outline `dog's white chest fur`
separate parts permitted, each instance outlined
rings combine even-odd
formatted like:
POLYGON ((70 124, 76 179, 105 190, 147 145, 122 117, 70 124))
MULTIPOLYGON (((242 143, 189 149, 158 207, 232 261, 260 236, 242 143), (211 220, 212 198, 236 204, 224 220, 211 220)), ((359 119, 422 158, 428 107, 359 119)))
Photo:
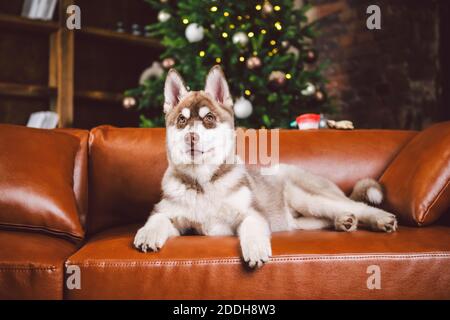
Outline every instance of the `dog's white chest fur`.
POLYGON ((191 176, 180 176, 179 173, 169 169, 163 181, 163 187, 165 194, 169 195, 167 203, 162 205, 174 207, 174 213, 171 218, 174 224, 178 229, 183 230, 193 229, 201 234, 208 235, 232 235, 236 233, 236 227, 243 218, 242 212, 246 212, 251 205, 252 197, 250 189, 244 186, 237 188, 231 192, 229 186, 232 184, 236 185, 236 179, 242 174, 241 170, 234 168, 233 172, 229 172, 219 180, 215 181, 211 181, 211 173, 202 173, 200 169, 195 178, 191 178, 191 176))

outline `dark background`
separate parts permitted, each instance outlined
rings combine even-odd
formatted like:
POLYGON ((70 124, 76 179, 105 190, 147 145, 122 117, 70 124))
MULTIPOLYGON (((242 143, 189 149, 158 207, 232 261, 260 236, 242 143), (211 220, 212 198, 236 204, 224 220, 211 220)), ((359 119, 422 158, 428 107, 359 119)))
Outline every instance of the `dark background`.
POLYGON ((316 41, 321 55, 321 61, 328 60, 332 62, 326 73, 330 81, 329 89, 337 98, 342 118, 353 120, 358 128, 388 128, 421 129, 434 122, 450 119, 450 52, 449 48, 450 32, 450 1, 394 0, 387 1, 341 0, 311 0, 311 4, 315 5, 313 15, 321 18, 318 23, 321 28, 321 34, 316 41), (382 8, 381 30, 367 30, 366 25, 366 8, 373 3, 382 8))

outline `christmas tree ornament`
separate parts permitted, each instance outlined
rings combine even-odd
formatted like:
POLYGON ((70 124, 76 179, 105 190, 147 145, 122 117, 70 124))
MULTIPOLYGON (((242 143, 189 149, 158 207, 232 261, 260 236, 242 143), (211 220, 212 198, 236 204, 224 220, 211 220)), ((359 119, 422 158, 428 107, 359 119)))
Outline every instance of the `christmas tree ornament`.
POLYGON ((188 41, 191 43, 199 42, 199 41, 203 40, 204 36, 204 28, 196 23, 192 23, 188 25, 185 31, 185 35, 188 41))
POLYGON ((304 60, 308 63, 312 63, 316 62, 316 61, 318 57, 317 51, 314 49, 310 49, 305 52, 305 56, 304 60))
POLYGON ((272 4, 268 1, 265 1, 265 2, 262 7, 262 11, 264 15, 268 15, 272 14, 274 9, 272 4))
POLYGON ((240 31, 240 32, 235 33, 232 38, 232 42, 235 44, 237 44, 243 47, 244 46, 248 44, 249 39, 246 33, 240 31))
POLYGON ((162 10, 162 11, 159 12, 157 17, 159 22, 164 22, 168 21, 171 17, 171 14, 167 12, 162 10))
POLYGON ((319 90, 317 90, 314 94, 314 98, 316 102, 321 103, 325 101, 326 99, 325 93, 323 91, 319 90))
POLYGON ((251 56, 253 57, 248 58, 246 64, 248 69, 252 70, 261 67, 262 63, 260 58, 255 56, 251 56))
POLYGON ((123 106, 125 109, 129 109, 133 108, 136 104, 136 99, 133 97, 125 97, 123 100, 123 106))
POLYGON ((282 47, 286 49, 287 48, 289 48, 290 44, 290 42, 286 40, 285 40, 281 42, 282 47))
POLYGON ((278 89, 284 86, 286 82, 286 75, 284 72, 280 71, 272 71, 269 76, 269 83, 270 87, 274 89, 278 89))
POLYGON ((143 71, 140 77, 139 84, 143 85, 147 79, 159 78, 164 74, 164 70, 159 62, 155 61, 154 61, 151 66, 143 71))
POLYGON ((169 69, 172 68, 175 64, 175 60, 172 58, 166 58, 162 61, 162 65, 165 69, 169 69))
POLYGON ((301 89, 301 94, 305 96, 309 96, 313 95, 316 91, 316 88, 312 83, 308 82, 307 84, 306 82, 306 86, 302 91, 301 89))
POLYGON ((243 119, 248 117, 252 114, 253 108, 252 103, 247 99, 243 97, 239 97, 236 101, 234 105, 234 113, 237 118, 243 119))

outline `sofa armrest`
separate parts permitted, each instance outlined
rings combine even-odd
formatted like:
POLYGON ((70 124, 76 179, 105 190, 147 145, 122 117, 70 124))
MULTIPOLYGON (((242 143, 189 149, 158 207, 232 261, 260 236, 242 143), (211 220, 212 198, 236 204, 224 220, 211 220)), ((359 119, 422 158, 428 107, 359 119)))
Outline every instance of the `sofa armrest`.
POLYGON ((442 122, 434 125, 416 135, 401 151, 389 166, 382 176, 380 181, 385 188, 386 194, 385 209, 395 213, 402 223, 421 226, 430 224, 437 220, 442 214, 448 211, 450 204, 450 122, 442 122))

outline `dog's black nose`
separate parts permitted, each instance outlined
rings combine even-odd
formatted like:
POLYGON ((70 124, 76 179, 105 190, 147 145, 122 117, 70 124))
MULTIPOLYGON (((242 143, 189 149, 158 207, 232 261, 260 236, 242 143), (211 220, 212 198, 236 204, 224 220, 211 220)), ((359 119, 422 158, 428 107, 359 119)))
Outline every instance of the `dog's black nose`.
POLYGON ((191 146, 197 144, 200 138, 198 134, 194 132, 190 132, 186 134, 184 138, 185 139, 185 143, 191 146))

